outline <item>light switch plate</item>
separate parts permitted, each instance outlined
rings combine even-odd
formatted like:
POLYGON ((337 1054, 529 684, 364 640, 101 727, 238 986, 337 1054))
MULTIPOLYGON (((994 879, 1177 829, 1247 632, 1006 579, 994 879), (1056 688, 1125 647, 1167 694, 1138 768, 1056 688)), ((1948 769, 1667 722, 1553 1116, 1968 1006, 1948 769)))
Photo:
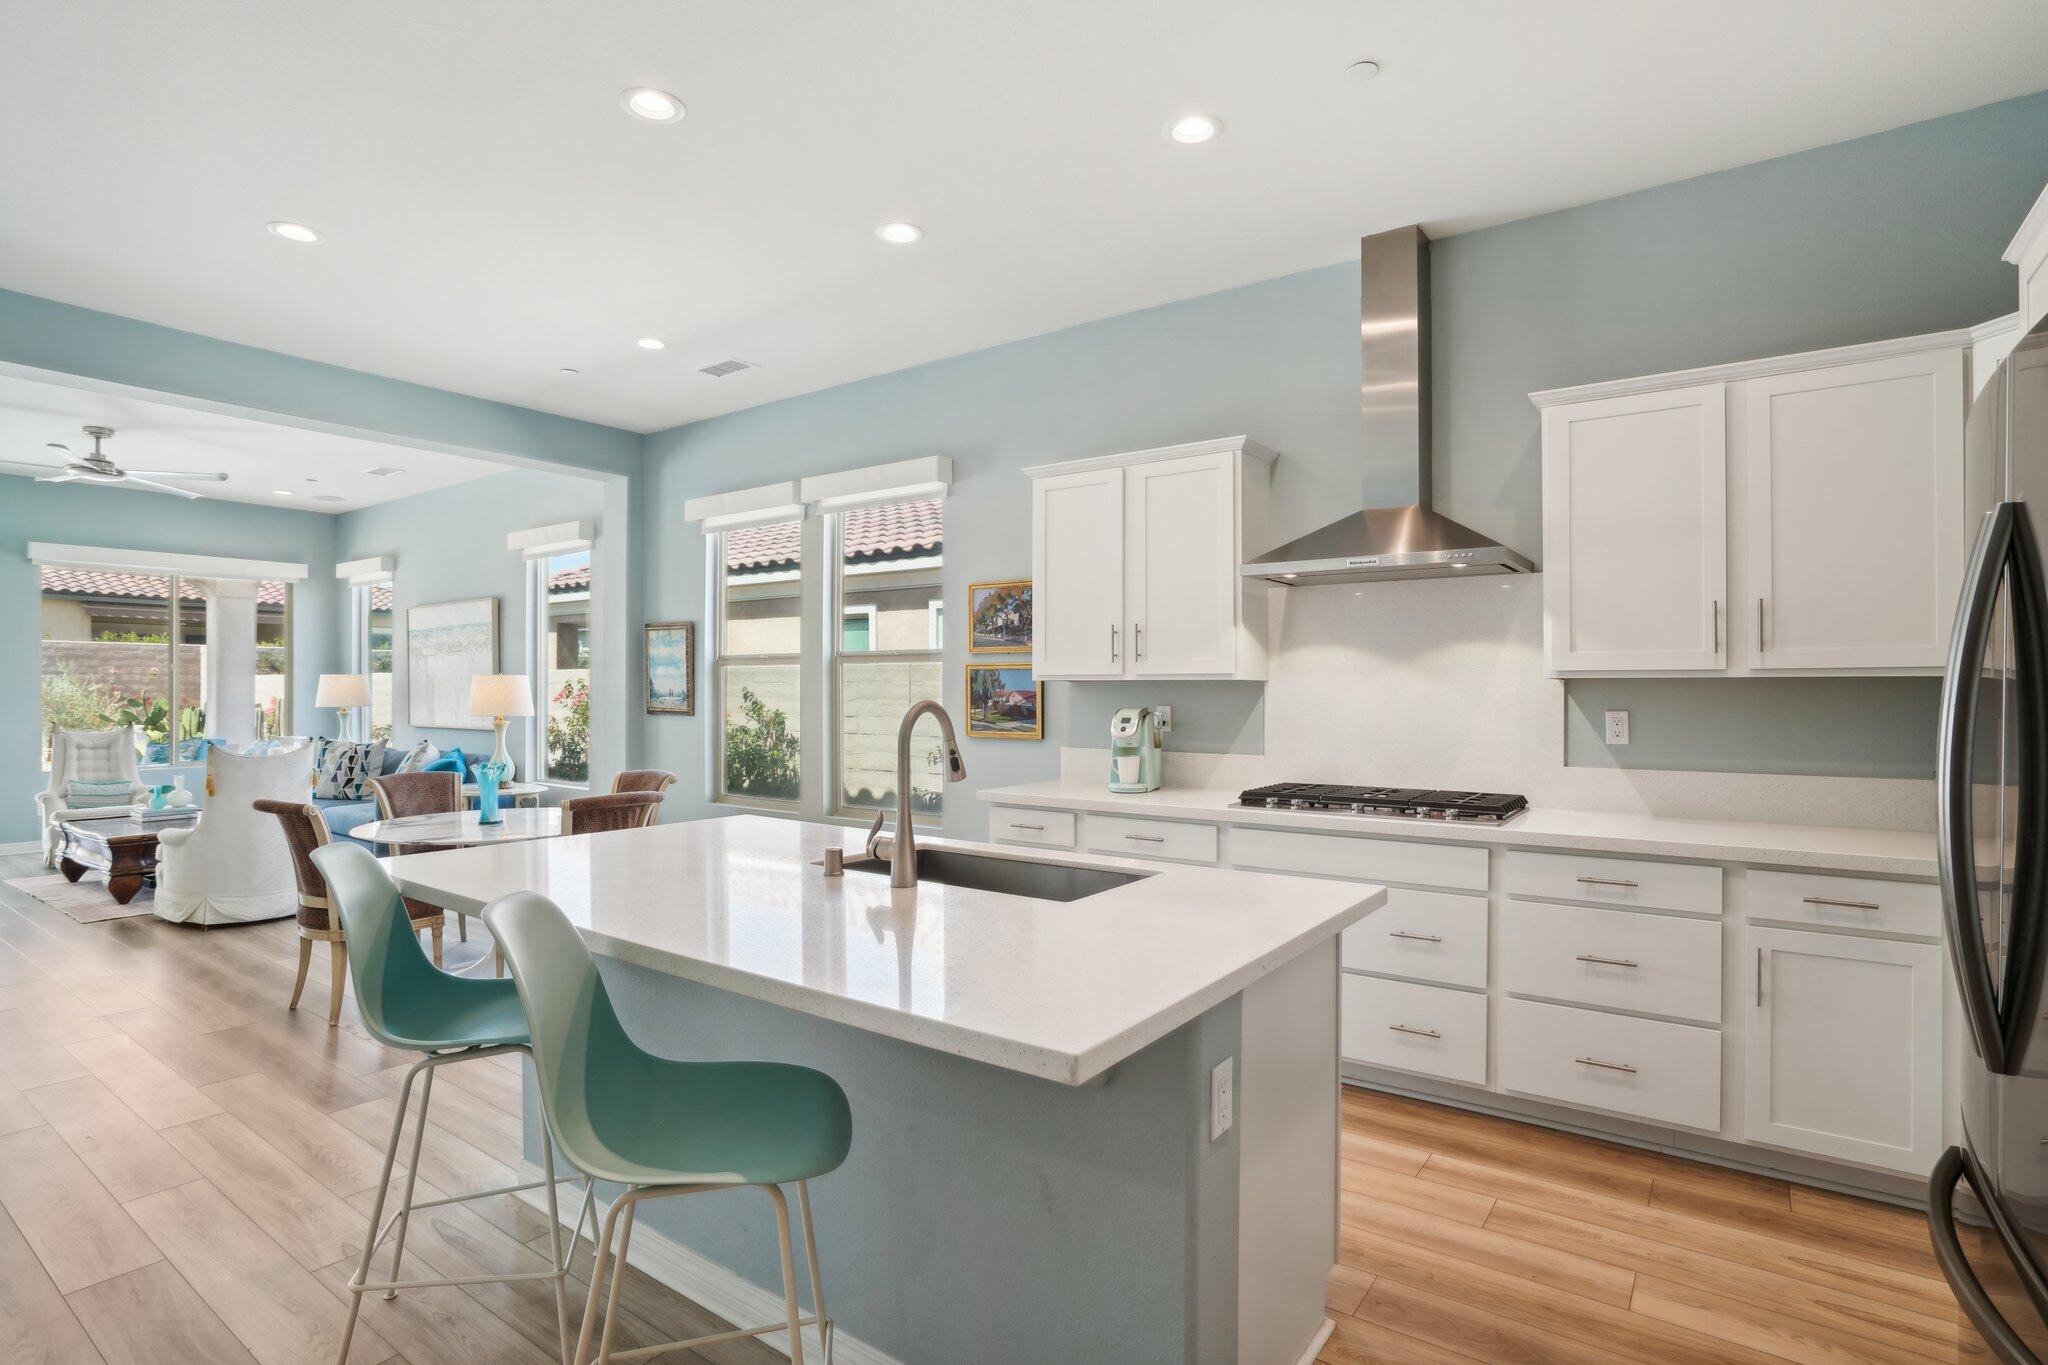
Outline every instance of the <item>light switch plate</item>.
POLYGON ((1228 1132, 1234 1121, 1234 1057, 1228 1057, 1212 1069, 1210 1097, 1209 1141, 1215 1142, 1228 1132))
POLYGON ((1158 721, 1159 727, 1162 732, 1170 732, 1172 728, 1172 705, 1156 706, 1152 709, 1158 721))
POLYGON ((1610 745, 1628 745, 1630 741, 1630 719, 1629 712, 1625 710, 1609 710, 1604 713, 1606 743, 1610 745))

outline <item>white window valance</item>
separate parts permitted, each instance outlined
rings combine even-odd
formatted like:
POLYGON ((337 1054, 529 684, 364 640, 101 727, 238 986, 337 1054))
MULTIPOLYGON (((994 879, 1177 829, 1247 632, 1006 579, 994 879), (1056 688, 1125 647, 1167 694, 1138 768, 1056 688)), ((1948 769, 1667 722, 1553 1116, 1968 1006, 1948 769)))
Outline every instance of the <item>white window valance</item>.
POLYGON ((395 556, 385 555, 345 561, 336 565, 335 576, 353 586, 369 586, 385 584, 393 580, 395 573, 395 556))
POLYGON ((799 484, 799 499, 820 511, 833 511, 945 495, 952 478, 952 460, 940 454, 805 478, 799 484))
POLYGON ((37 542, 28 544, 28 560, 40 566, 92 571, 135 572, 182 575, 190 577, 298 582, 309 577, 309 567, 304 563, 37 542))
POLYGON ((574 521, 547 525, 509 533, 506 546, 528 560, 544 559, 557 555, 589 550, 594 542, 595 526, 591 521, 574 521))
POLYGON ((709 531, 801 518, 806 512, 796 481, 790 480, 741 490, 689 499, 684 504, 685 519, 709 531))

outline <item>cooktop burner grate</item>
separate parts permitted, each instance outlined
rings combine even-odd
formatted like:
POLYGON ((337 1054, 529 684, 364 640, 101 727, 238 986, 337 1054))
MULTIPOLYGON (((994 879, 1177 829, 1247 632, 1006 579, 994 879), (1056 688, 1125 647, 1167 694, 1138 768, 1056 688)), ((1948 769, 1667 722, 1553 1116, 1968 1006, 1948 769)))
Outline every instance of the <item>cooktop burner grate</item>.
POLYGON ((1519 795, 1468 791, 1329 784, 1277 783, 1242 791, 1238 804, 1247 808, 1282 809, 1503 824, 1527 808, 1527 799, 1519 795))

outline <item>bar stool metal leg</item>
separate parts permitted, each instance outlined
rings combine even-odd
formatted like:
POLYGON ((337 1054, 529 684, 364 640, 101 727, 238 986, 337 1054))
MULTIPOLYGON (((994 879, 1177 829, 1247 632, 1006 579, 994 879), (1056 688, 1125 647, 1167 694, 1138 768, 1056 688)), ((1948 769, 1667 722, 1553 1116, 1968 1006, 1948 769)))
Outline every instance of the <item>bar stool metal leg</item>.
MULTIPOLYGON (((414 1193, 434 1078, 434 1066, 429 1058, 422 1090, 422 1103, 416 1122, 415 1135, 407 1171, 403 1195, 398 1215, 395 1246, 390 1275, 392 1282, 397 1281, 414 1201, 414 1193)), ((387 1302, 396 1298, 396 1287, 386 1289, 383 1296, 387 1302)))
POLYGON ((785 1304, 790 1336, 789 1346, 792 1365, 803 1365, 803 1346, 800 1311, 798 1306, 789 1217, 788 1203, 778 1185, 764 1185, 775 1208, 778 1243, 782 1269, 785 1304))
MULTIPOLYGON (((354 1280, 356 1286, 367 1282, 370 1263, 378 1241, 377 1232, 380 1225, 414 1079, 424 1065, 424 1061, 407 1071, 397 1106, 365 1238, 365 1244, 354 1280)), ((351 1286, 349 1307, 336 1356, 336 1365, 346 1365, 354 1329, 360 1313, 362 1289, 351 1286)))
POLYGON ((797 1182, 800 1214, 805 1246, 805 1255, 813 1296, 812 1312, 817 1322, 825 1365, 833 1365, 833 1324, 827 1314, 823 1293, 822 1278, 817 1252, 807 1180, 797 1182))

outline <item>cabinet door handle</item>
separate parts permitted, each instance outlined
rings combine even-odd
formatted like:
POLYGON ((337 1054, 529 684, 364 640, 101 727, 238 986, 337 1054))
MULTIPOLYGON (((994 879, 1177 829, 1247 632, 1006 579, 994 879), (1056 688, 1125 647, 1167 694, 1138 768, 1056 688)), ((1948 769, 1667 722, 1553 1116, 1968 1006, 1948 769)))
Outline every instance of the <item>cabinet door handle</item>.
POLYGON ((1586 875, 1582 875, 1577 878, 1578 883, 1623 888, 1636 888, 1640 885, 1637 881, 1625 879, 1612 879, 1586 875))
POLYGON ((1755 1007, 1762 1008, 1764 1001, 1764 981, 1763 958, 1764 950, 1760 945, 1756 950, 1755 977, 1755 1007))
POLYGON ((1803 903, 1816 906, 1834 907, 1872 911, 1876 911, 1882 908, 1880 904, 1866 901, 1809 896, 1802 898, 1803 903))
POLYGON ((1757 637, 1759 650, 1766 648, 1765 601, 1764 597, 1758 597, 1757 602, 1757 637))
POLYGON ((1141 660, 1144 656, 1142 625, 1134 625, 1134 657, 1141 660))
POLYGON ((1015 830, 1042 832, 1047 828, 1043 824, 1011 822, 1008 827, 1015 830))
POLYGON ((1389 937, 1393 938, 1434 943, 1439 943, 1443 941, 1440 936, 1414 933, 1403 931, 1389 931, 1389 937))
POLYGON ((1712 604, 1712 620, 1713 652, 1717 657, 1721 652, 1721 626, 1722 604, 1719 599, 1715 599, 1712 604))
POLYGON ((1574 1059, 1577 1064, 1589 1067, 1631 1074, 1637 1074, 1638 1069, 1631 1065, 1603 1060, 1589 1057, 1578 1057, 1574 1059))
POLYGON ((1390 1024, 1389 1029, 1395 1032, 1434 1039, 1438 1039, 1442 1036, 1438 1030, 1417 1028, 1401 1024, 1390 1024))
POLYGON ((1606 965, 1631 969, 1639 967, 1639 963, 1632 960, 1612 958, 1589 954, 1576 955, 1576 961, 1593 964, 1606 965))
POLYGON ((1164 836, 1140 834, 1126 834, 1123 836, 1126 840, 1153 843, 1161 843, 1165 842, 1164 836))
POLYGON ((1110 662, 1117 662, 1119 657, 1118 644, 1118 627, 1113 624, 1109 627, 1110 635, 1110 662))

